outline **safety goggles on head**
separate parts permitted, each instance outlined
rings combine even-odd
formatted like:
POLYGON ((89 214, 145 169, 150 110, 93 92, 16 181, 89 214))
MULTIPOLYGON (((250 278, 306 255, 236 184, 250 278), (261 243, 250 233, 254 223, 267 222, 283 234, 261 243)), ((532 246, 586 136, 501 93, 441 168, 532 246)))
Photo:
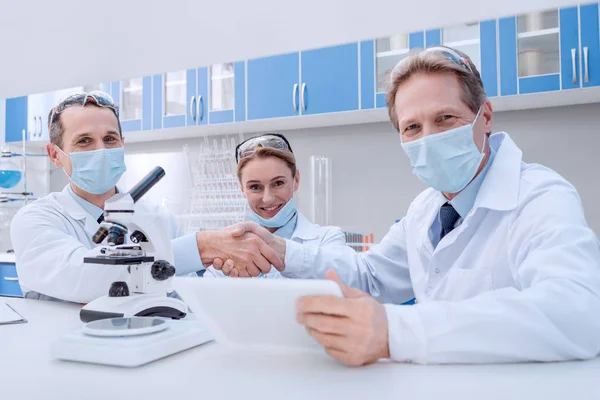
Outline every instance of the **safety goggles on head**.
POLYGON ((424 50, 425 53, 433 52, 440 53, 458 65, 462 66, 473 75, 473 71, 468 60, 464 57, 460 55, 455 51, 449 48, 440 46, 433 46, 424 50))
POLYGON ((273 133, 270 133, 251 138, 239 144, 236 148, 236 163, 241 160, 254 154, 259 147, 271 148, 286 151, 293 153, 293 152, 289 143, 285 137, 279 134, 273 133))
POLYGON ((72 92, 63 97, 53 109, 49 120, 49 124, 52 124, 57 115, 58 115, 66 109, 75 106, 85 106, 86 103, 90 102, 96 106, 109 108, 113 110, 118 119, 119 115, 118 106, 116 106, 112 97, 107 93, 97 90, 87 92, 72 92))

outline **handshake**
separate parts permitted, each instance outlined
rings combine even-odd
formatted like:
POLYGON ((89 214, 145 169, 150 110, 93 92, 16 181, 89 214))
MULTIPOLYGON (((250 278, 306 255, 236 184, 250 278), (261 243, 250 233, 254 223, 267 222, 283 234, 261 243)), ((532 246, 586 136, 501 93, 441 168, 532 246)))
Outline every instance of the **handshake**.
POLYGON ((255 277, 263 273, 268 273, 273 266, 280 271, 284 271, 284 265, 286 245, 285 240, 272 234, 267 230, 253 222, 244 222, 226 228, 222 230, 199 232, 195 235, 202 263, 206 266, 212 265, 216 270, 221 270, 225 275, 233 277, 255 277))

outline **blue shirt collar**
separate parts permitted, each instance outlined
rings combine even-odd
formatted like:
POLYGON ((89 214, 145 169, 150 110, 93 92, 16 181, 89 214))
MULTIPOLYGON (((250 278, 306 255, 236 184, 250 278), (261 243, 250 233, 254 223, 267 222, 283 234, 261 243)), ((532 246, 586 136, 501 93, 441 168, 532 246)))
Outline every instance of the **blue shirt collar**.
POLYGON ((72 190, 71 185, 68 185, 68 190, 71 195, 83 208, 87 212, 96 220, 102 215, 104 211, 100 208, 84 199, 78 195, 72 190))
POLYGON ((473 207, 479 190, 494 159, 496 152, 490 145, 490 156, 483 170, 456 196, 451 200, 449 202, 459 214, 462 219, 464 219, 473 207))

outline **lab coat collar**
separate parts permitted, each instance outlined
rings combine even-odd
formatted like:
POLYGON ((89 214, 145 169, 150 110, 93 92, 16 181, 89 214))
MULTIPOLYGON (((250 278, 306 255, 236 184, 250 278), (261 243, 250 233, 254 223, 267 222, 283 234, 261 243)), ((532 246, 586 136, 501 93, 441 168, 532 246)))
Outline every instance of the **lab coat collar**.
POLYGON ((474 204, 474 208, 486 208, 501 211, 507 211, 515 209, 518 203, 522 157, 522 152, 512 140, 507 133, 503 132, 491 135, 489 139, 489 143, 496 151, 496 155, 492 163, 482 184, 474 204))
POLYGON ((298 212, 298 216, 296 228, 292 236, 292 240, 295 239, 300 239, 303 241, 316 239, 319 235, 315 228, 316 228, 316 225, 310 222, 302 213, 298 212))
MULTIPOLYGON (((73 197, 69 191, 69 184, 67 184, 63 190, 58 194, 57 199, 62 208, 64 213, 69 215, 72 218, 76 220, 85 220, 85 231, 93 236, 96 232, 99 226, 97 219, 93 216, 73 197)), ((118 186, 117 189, 116 187, 117 193, 121 192, 118 186)))
POLYGON ((62 206, 64 213, 69 215, 72 219, 81 220, 87 216, 91 216, 81 205, 77 200, 73 198, 69 191, 69 184, 67 184, 62 191, 58 194, 57 199, 62 206))
POLYGON ((68 188, 69 184, 67 184, 63 190, 63 191, 58 194, 57 199, 62 208, 63 212, 68 215, 73 219, 78 220, 84 220, 84 229, 91 237, 95 234, 99 226, 97 220, 83 208, 81 204, 71 195, 68 188))

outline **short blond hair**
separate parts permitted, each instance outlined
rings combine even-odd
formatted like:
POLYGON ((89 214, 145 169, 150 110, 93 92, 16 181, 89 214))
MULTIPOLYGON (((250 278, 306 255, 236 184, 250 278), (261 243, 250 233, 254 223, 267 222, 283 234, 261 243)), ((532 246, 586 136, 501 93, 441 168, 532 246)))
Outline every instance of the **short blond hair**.
POLYGON ((487 98, 483 85, 480 73, 467 55, 455 49, 443 46, 434 46, 448 49, 456 53, 465 60, 469 64, 471 71, 468 70, 465 65, 460 64, 438 51, 427 51, 423 49, 416 49, 410 52, 408 56, 397 64, 390 74, 388 84, 386 101, 390 120, 397 131, 399 131, 399 122, 397 118, 395 106, 395 99, 400 85, 406 81, 412 76, 419 73, 430 74, 437 74, 448 73, 452 74, 457 78, 462 91, 461 101, 469 107, 473 113, 476 113, 487 98))
POLYGON ((237 166, 237 175, 240 182, 243 170, 247 163, 254 159, 265 159, 271 157, 279 158, 285 162, 290 169, 293 177, 295 177, 297 168, 296 167, 296 160, 294 154, 288 151, 266 147, 258 147, 255 152, 251 155, 241 159, 237 166))

